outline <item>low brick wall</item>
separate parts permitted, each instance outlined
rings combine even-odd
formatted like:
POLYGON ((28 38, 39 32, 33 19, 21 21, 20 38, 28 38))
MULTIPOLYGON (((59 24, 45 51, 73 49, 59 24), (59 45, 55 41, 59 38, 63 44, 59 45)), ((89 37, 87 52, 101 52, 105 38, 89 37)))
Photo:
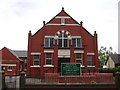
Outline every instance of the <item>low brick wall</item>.
POLYGON ((61 76, 57 73, 45 73, 45 82, 52 82, 67 83, 112 83, 113 81, 113 74, 111 73, 96 73, 89 75, 90 74, 86 74, 79 76, 61 76))

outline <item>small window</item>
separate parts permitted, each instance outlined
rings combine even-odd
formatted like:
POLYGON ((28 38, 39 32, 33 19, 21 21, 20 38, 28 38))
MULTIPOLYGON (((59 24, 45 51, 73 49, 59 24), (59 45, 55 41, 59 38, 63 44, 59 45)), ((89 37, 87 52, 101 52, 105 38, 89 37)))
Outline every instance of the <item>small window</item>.
POLYGON ((8 66, 8 71, 12 71, 12 66, 8 66))
POLYGON ((82 54, 80 53, 76 53, 76 61, 77 63, 81 63, 82 65, 82 54))
POLYGON ((3 66, 1 66, 1 70, 4 70, 6 68, 3 66))
POLYGON ((46 65, 52 65, 52 53, 46 53, 46 65))
POLYGON ((52 38, 45 38, 45 47, 49 47, 52 48, 54 44, 53 45, 53 40, 55 39, 52 38))
POLYGON ((75 48, 80 48, 81 46, 81 39, 79 38, 72 38, 72 43, 75 48))
POLYGON ((40 57, 39 55, 34 55, 34 65, 39 65, 39 61, 40 57))
POLYGON ((65 19, 63 18, 61 18, 61 24, 64 25, 65 23, 65 19))
POLYGON ((92 66, 92 55, 88 55, 87 58, 87 64, 88 66, 92 66))

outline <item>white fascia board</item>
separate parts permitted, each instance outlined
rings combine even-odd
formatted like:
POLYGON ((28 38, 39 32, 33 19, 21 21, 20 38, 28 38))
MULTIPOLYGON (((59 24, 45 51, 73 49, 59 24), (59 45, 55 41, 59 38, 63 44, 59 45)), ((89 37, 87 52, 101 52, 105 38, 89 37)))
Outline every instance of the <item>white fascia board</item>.
POLYGON ((54 65, 43 65, 43 67, 54 67, 54 65))
POLYGON ((70 18, 72 17, 64 16, 58 16, 56 17, 54 18, 70 18))
POLYGON ((31 55, 41 55, 41 53, 36 52, 32 52, 31 55))
POLYGON ((1 66, 16 66, 16 64, 1 64, 1 66))
POLYGON ((95 55, 95 53, 87 53, 87 55, 95 55))
POLYGON ((84 51, 82 50, 75 50, 74 53, 84 53, 84 51))
POLYGON ((54 50, 44 50, 44 53, 54 53, 54 50))
MULTIPOLYGON (((79 26, 79 24, 66 24, 63 25, 69 26, 79 26)), ((64 24, 47 24, 48 25, 62 25, 64 24)))
POLYGON ((81 36, 70 36, 73 38, 81 38, 81 36))

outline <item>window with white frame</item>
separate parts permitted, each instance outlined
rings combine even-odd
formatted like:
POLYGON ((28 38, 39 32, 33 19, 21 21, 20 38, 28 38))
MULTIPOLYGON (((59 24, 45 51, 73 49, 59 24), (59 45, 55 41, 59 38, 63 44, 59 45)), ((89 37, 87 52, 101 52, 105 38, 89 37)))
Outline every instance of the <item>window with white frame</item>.
POLYGON ((81 46, 81 38, 72 38, 72 45, 76 48, 80 48, 81 46))
POLYGON ((40 56, 39 55, 35 55, 33 56, 34 58, 33 64, 36 65, 40 65, 39 61, 40 63, 40 56))
POLYGON ((3 66, 1 66, 1 70, 4 70, 6 68, 3 66))
POLYGON ((54 44, 53 45, 53 40, 55 39, 52 38, 45 38, 44 45, 45 43, 45 47, 51 47, 52 48, 54 44))
POLYGON ((65 18, 61 18, 61 24, 64 25, 65 23, 65 18))
POLYGON ((46 65, 52 65, 52 53, 46 53, 45 57, 46 55, 46 65))
POLYGON ((68 46, 68 37, 66 33, 63 33, 59 34, 58 38, 59 36, 58 41, 58 47, 63 48, 67 48, 68 46))
POLYGON ((92 55, 87 55, 87 66, 92 66, 92 55))
POLYGON ((82 54, 80 53, 76 53, 76 63, 81 63, 82 65, 82 54))
POLYGON ((12 66, 8 66, 8 71, 12 71, 12 66))

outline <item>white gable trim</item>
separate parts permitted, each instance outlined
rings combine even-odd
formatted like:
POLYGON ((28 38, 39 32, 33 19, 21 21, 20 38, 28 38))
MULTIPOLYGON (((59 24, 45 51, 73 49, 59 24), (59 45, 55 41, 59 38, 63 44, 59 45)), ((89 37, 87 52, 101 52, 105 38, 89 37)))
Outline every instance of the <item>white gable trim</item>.
MULTIPOLYGON (((79 24, 66 24, 63 25, 69 26, 79 26, 79 24)), ((47 24, 48 25, 62 25, 64 24, 47 24)))
POLYGON ((72 17, 64 16, 58 16, 56 17, 54 18, 70 18, 72 17))
POLYGON ((36 52, 32 52, 31 55, 41 55, 41 53, 36 52))

